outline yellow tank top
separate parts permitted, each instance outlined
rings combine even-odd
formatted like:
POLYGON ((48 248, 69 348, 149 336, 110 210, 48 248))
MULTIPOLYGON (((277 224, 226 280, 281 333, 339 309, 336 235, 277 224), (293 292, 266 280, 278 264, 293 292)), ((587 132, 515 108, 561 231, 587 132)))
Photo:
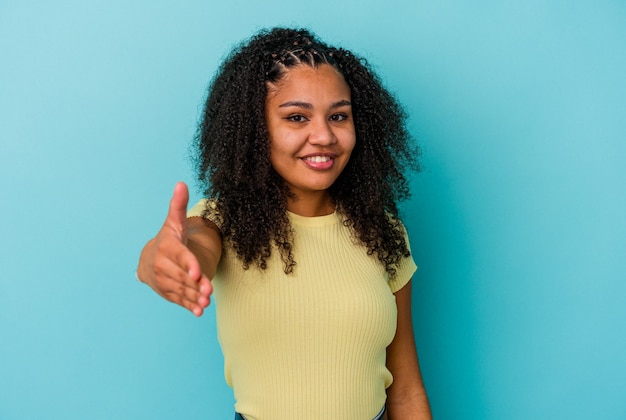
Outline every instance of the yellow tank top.
MULTIPOLYGON (((297 265, 293 274, 285 276, 279 254, 274 251, 265 272, 253 267, 244 271, 241 262, 225 245, 216 276, 213 280, 219 340, 224 356, 226 381, 233 388, 236 401, 235 410, 250 420, 268 420, 294 418, 302 420, 337 419, 373 419, 385 403, 386 389, 393 380, 385 365, 386 349, 395 335, 397 313, 394 293, 407 283, 417 268, 412 258, 405 259, 397 270, 397 275, 390 280, 382 265, 354 240, 338 214, 316 217, 304 217, 289 213, 294 232, 294 257, 297 265)), ((187 216, 200 216, 205 207, 205 199, 191 209, 187 216)))

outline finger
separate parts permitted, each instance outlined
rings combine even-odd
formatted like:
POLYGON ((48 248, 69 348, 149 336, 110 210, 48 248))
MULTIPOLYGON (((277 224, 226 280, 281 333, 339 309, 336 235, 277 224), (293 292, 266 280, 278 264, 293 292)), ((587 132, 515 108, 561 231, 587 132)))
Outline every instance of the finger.
POLYGON ((169 294, 165 294, 164 297, 171 302, 181 306, 189 311, 194 312, 197 308, 204 310, 209 304, 209 300, 206 298, 190 298, 190 296, 200 296, 195 292, 191 289, 187 288, 185 293, 189 292, 188 294, 180 295, 169 294))
POLYGON ((192 251, 187 248, 178 236, 171 235, 168 230, 164 230, 159 233, 157 239, 154 254, 157 256, 154 260, 154 270, 159 269, 164 270, 164 267, 158 267, 156 266, 167 261, 173 262, 179 270, 187 276, 191 277, 196 283, 200 278, 202 273, 199 261, 192 251))
POLYGON ((199 296, 197 300, 198 304, 203 308, 207 308, 210 303, 210 296, 213 290, 212 285, 208 278, 204 274, 199 282, 200 286, 199 292, 199 296))
POLYGON ((206 275, 202 274, 198 260, 193 253, 183 246, 179 246, 174 256, 174 260, 164 259, 159 261, 159 266, 155 268, 155 272, 157 271, 162 275, 164 283, 162 288, 170 291, 167 299, 179 304, 191 310, 199 317, 198 308, 202 309, 207 307, 210 302, 210 296, 213 290, 211 282, 206 275), (191 275, 192 272, 196 272, 196 275, 191 275))
MULTIPOLYGON (((187 309, 195 313, 198 308, 202 309, 209 305, 209 298, 201 293, 198 286, 198 282, 191 280, 181 269, 174 274, 167 276, 160 273, 156 276, 154 288, 157 292, 166 299, 187 309)), ((174 263, 170 263, 171 267, 175 267, 174 263)))
POLYGON ((186 184, 182 182, 178 182, 176 185, 169 205, 168 214, 166 218, 165 225, 175 230, 183 235, 186 222, 186 214, 189 197, 189 193, 186 184))
POLYGON ((203 275, 201 267, 199 261, 195 255, 190 251, 186 252, 182 252, 177 255, 177 261, 186 271, 189 277, 193 280, 197 282, 201 280, 203 275))
POLYGON ((200 286, 199 282, 189 276, 188 272, 175 261, 164 258, 158 261, 154 267, 154 274, 157 288, 177 294, 184 295, 184 288, 190 289, 199 295, 200 293, 200 286))
POLYGON ((181 244, 177 244, 173 248, 172 258, 176 265, 181 268, 190 279, 197 283, 202 278, 202 270, 198 258, 185 246, 181 244))
POLYGON ((204 296, 208 298, 212 293, 213 291, 212 283, 206 275, 202 275, 201 279, 199 280, 199 284, 200 288, 199 289, 201 296, 204 296))
POLYGON ((155 269, 155 274, 158 288, 168 293, 173 297, 178 296, 189 301, 197 303, 204 307, 208 306, 213 289, 212 285, 207 276, 203 274, 198 281, 190 277, 187 272, 183 269, 174 261, 163 259, 155 269))
MULTIPOLYGON (((166 299, 188 310, 198 317, 202 315, 205 308, 209 306, 210 302, 210 293, 207 295, 201 293, 193 287, 188 287, 187 285, 183 285, 180 281, 171 278, 161 279, 161 288, 155 290, 166 299), (160 290, 165 290, 165 292, 161 292, 160 290)), ((212 291, 212 287, 204 289, 212 291)), ((205 276, 205 279, 208 283, 208 279, 205 276)), ((193 284, 197 284, 195 281, 193 284)))

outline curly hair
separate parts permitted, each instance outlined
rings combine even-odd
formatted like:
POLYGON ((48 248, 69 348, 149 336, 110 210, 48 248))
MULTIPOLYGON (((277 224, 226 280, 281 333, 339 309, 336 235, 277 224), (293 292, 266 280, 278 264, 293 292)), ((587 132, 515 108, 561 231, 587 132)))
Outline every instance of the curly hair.
MULTIPOLYGON (((345 49, 328 46, 306 29, 275 28, 270 30, 263 30, 234 48, 221 65, 209 86, 208 94, 193 146, 198 179, 207 197, 213 197, 221 218, 221 234, 240 258, 245 269, 255 265, 264 270, 273 249, 278 251, 287 274, 292 273, 296 262, 293 256, 293 232, 287 212, 287 200, 290 196, 289 189, 270 164, 270 139, 265 118, 265 103, 269 85, 279 82, 289 68, 300 65, 315 67, 324 64, 331 65, 342 74, 350 89, 353 115, 357 141, 348 164, 328 191, 345 223, 369 255, 375 255, 392 278, 401 259, 410 255, 398 214, 397 202, 409 197, 408 183, 403 171, 408 168, 418 170, 418 150, 412 143, 406 125, 406 114, 394 97, 387 91, 365 60, 345 49)), ((204 217, 210 213, 207 207, 204 217)))

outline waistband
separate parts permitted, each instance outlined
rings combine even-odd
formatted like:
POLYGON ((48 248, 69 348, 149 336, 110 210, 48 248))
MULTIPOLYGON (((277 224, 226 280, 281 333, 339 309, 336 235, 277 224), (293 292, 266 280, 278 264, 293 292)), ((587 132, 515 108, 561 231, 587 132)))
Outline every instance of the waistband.
MULTIPOLYGON (((373 420, 382 420, 386 411, 386 406, 383 406, 381 410, 376 416, 373 420)), ((243 415, 239 413, 235 413, 235 420, 246 420, 246 419, 243 415)))

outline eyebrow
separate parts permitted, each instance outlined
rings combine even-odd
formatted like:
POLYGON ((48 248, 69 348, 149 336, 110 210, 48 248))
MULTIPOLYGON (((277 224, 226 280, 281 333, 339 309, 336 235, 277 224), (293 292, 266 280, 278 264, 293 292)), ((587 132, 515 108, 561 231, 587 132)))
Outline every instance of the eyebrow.
MULTIPOLYGON (((289 101, 279 105, 279 108, 292 107, 298 107, 306 109, 313 109, 313 104, 301 101, 289 101)), ((334 103, 331 105, 330 109, 333 109, 345 106, 351 106, 351 102, 345 99, 334 103)))

